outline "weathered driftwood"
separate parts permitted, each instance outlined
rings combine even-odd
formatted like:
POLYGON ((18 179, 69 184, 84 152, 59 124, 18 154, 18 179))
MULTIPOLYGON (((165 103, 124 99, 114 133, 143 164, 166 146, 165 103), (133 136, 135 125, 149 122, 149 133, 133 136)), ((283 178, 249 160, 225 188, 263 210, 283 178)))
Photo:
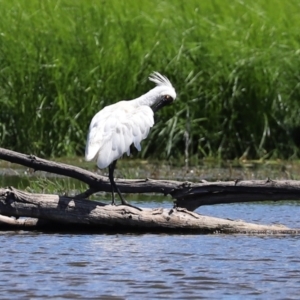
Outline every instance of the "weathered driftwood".
MULTIPOLYGON (((167 209, 147 209, 142 211, 126 206, 117 206, 105 205, 99 202, 82 199, 76 199, 64 196, 26 193, 12 188, 0 189, 0 212, 8 216, 23 216, 33 218, 38 218, 29 223, 32 227, 35 222, 37 228, 66 230, 77 229, 94 228, 101 231, 144 232, 167 232, 216 233, 237 233, 260 234, 299 234, 300 230, 290 229, 281 225, 260 225, 248 223, 239 220, 237 221, 204 216, 198 214, 181 208, 167 209), (37 219, 43 219, 43 223, 38 224, 37 219)), ((0 220, 3 224, 5 218, 8 219, 7 226, 9 225, 20 228, 28 226, 28 220, 22 221, 12 219, 1 215, 0 220)))
POLYGON ((0 229, 22 228, 31 229, 29 228, 37 229, 35 228, 50 226, 51 222, 45 220, 41 220, 36 218, 25 218, 19 219, 14 217, 10 217, 2 215, 0 215, 0 229))
POLYGON ((123 193, 157 193, 170 194, 175 200, 176 208, 168 209, 145 209, 141 211, 125 206, 113 206, 85 199, 92 194, 98 191, 111 191, 110 183, 106 177, 70 165, 53 162, 30 155, 23 154, 0 148, 0 158, 11 162, 20 164, 36 170, 44 171, 74 178, 86 183, 89 187, 87 191, 72 198, 64 196, 40 194, 29 194, 12 188, 0 189, 0 227, 26 228, 75 229, 95 228, 99 230, 130 231, 165 231, 184 232, 182 231, 209 233, 217 232, 228 233, 287 233, 298 234, 300 231, 277 225, 268 226, 203 216, 190 211, 202 205, 252 201, 275 200, 300 200, 300 181, 274 181, 270 180, 217 182, 206 182, 196 183, 160 180, 117 180, 118 186, 123 193), (21 217, 27 218, 16 219, 10 216, 21 217))
POLYGON ((205 205, 223 204, 262 201, 300 200, 300 181, 288 180, 272 180, 269 179, 265 180, 253 180, 237 181, 215 182, 207 182, 199 184, 191 184, 190 189, 179 189, 171 195, 176 199, 176 204, 180 207, 184 207, 190 210, 194 210, 200 206, 205 205))
MULTIPOLYGON (((239 181, 215 182, 209 182, 203 181, 199 183, 183 182, 164 180, 141 179, 135 180, 116 179, 118 186, 122 193, 161 193, 165 195, 169 194, 175 199, 174 203, 179 207, 185 208, 191 211, 202 205, 211 205, 215 204, 257 201, 263 201, 300 200, 300 181, 288 180, 284 180, 278 181, 269 179, 263 180, 239 181)), ((39 158, 31 155, 27 155, 1 148, 0 149, 0 159, 23 165, 35 170, 39 170, 66 176, 85 182, 90 187, 83 193, 75 197, 79 199, 88 197, 94 193, 100 191, 111 192, 111 187, 108 178, 75 166, 54 162, 39 158)))

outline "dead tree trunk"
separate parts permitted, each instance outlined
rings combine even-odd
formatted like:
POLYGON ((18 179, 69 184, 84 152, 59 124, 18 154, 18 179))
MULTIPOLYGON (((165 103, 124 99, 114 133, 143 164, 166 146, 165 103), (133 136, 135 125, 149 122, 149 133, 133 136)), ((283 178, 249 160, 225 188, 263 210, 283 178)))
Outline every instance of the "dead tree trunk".
POLYGON ((89 196, 98 191, 111 191, 110 183, 107 178, 74 166, 53 162, 30 155, 23 154, 0 148, 0 158, 8 161, 26 166, 36 171, 40 170, 74 178, 86 183, 89 187, 86 191, 72 198, 54 195, 29 194, 11 188, 7 189, 0 189, 0 213, 5 216, 0 216, 0 225, 17 226, 37 227, 57 224, 65 226, 71 224, 73 229, 76 224, 84 227, 89 226, 105 229, 144 230, 158 230, 163 231, 174 230, 200 232, 249 232, 298 233, 298 231, 279 226, 269 226, 252 224, 236 221, 205 217, 190 211, 202 205, 208 205, 226 203, 272 200, 300 200, 300 181, 274 181, 269 179, 265 180, 218 182, 206 182, 196 183, 149 179, 135 180, 116 180, 122 193, 158 193, 169 194, 175 199, 174 203, 176 208, 168 210, 164 209, 151 210, 145 209, 141 212, 129 207, 119 206, 115 207, 98 202, 86 200, 89 196), (8 219, 9 216, 37 218, 39 220, 8 219))
MULTIPOLYGON (((257 180, 217 182, 209 182, 203 181, 199 183, 183 182, 167 180, 154 180, 146 178, 134 180, 116 179, 117 185, 122 193, 158 193, 166 195, 171 195, 174 199, 174 204, 179 207, 185 208, 192 211, 203 205, 208 205, 223 204, 259 201, 265 201, 300 200, 300 181, 290 180, 280 180, 282 181, 268 179, 264 180, 257 180)), ((27 155, 1 148, 0 149, 0 159, 19 164, 33 169, 36 171, 44 171, 73 178, 88 184, 88 189, 84 192, 76 196, 76 198, 87 198, 94 193, 100 191, 111 192, 111 187, 108 178, 75 166, 45 160, 32 155, 27 155)))
MULTIPOLYGON (((11 188, 7 189, 0 189, 0 209, 1 213, 9 216, 23 216, 40 219, 45 221, 39 225, 35 219, 28 224, 29 221, 23 221, 23 224, 10 224, 20 227, 26 227, 36 225, 41 228, 54 230, 55 229, 64 230, 93 228, 101 231, 134 232, 168 232, 217 233, 277 234, 298 234, 300 230, 290 229, 281 225, 274 225, 270 226, 247 223, 240 221, 229 220, 204 216, 194 213, 182 208, 166 209, 146 209, 142 211, 126 206, 117 206, 105 205, 99 202, 82 199, 76 199, 64 196, 39 194, 31 194, 11 188)), ((13 223, 20 221, 5 217, 10 220, 3 220, 2 216, 0 222, 13 223)))

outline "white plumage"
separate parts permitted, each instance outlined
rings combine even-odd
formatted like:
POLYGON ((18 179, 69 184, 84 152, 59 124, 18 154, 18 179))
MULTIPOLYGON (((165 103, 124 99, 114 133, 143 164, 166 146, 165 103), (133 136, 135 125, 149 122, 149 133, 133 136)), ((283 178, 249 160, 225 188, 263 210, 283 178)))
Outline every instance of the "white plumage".
MULTIPOLYGON (((109 166, 118 159, 125 153, 130 154, 130 145, 134 144, 135 148, 139 151, 141 150, 141 141, 147 137, 150 129, 154 124, 154 112, 166 105, 172 103, 176 97, 175 89, 167 78, 157 72, 153 72, 149 78, 150 81, 157 83, 155 87, 145 94, 133 100, 121 101, 105 107, 96 114, 93 118, 90 125, 86 143, 85 158, 88 162, 94 159, 97 161, 97 166, 101 169, 109 166)), ((110 179, 114 177, 113 174, 115 163, 110 170, 110 179)), ((112 186, 115 184, 111 179, 112 186)), ((114 194, 113 196, 113 204, 114 202, 114 194)))
POLYGON ((105 107, 94 116, 91 122, 87 139, 85 157, 88 162, 96 158, 97 160, 97 166, 101 169, 107 167, 113 161, 118 159, 125 153, 130 154, 130 145, 133 143, 137 150, 141 151, 141 141, 147 137, 150 129, 154 124, 154 115, 153 110, 149 107, 156 104, 164 96, 170 96, 173 100, 177 97, 175 91, 169 80, 155 71, 149 79, 158 85, 146 94, 136 99, 127 101, 121 101, 105 107))
POLYGON ((133 142, 137 150, 141 151, 141 141, 147 137, 150 129, 154 123, 153 112, 151 108, 147 106, 135 107, 128 105, 128 102, 123 101, 106 107, 95 115, 90 126, 86 150, 86 160, 90 161, 95 158, 97 159, 97 166, 101 169, 106 167, 113 161, 121 157, 126 151, 129 156, 130 152, 130 146, 133 142))

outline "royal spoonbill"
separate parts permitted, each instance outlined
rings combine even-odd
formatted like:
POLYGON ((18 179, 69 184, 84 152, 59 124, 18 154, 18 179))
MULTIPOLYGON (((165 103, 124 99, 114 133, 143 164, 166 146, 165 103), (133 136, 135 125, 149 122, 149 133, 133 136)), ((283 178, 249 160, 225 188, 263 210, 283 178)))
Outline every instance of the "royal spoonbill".
POLYGON ((135 148, 139 151, 141 150, 140 142, 147 137, 150 129, 154 124, 154 113, 163 107, 172 103, 176 98, 176 93, 174 88, 168 78, 157 72, 153 72, 148 79, 157 85, 145 94, 133 100, 124 100, 105 107, 98 112, 93 118, 90 124, 87 139, 85 153, 85 158, 87 161, 96 160, 98 168, 102 169, 108 167, 109 169, 109 178, 112 189, 112 205, 115 205, 114 191, 117 192, 123 205, 132 206, 124 199, 117 186, 114 180, 114 170, 118 159, 125 153, 130 156, 130 145, 134 144, 135 148))

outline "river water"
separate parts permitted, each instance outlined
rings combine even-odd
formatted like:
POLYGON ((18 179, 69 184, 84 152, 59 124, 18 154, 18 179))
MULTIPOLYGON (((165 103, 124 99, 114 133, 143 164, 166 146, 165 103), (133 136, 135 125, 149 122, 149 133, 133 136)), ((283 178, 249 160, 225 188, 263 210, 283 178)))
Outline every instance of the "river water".
MULTIPOLYGON (((0 258, 0 299, 210 299, 295 299, 300 299, 300 237, 288 235, 222 235, 140 234, 97 234, 51 233, 20 231, 0 232, 1 253, 0 258)), ((278 222, 293 227, 300 228, 300 205, 294 202, 276 204, 266 203, 221 205, 201 208, 197 211, 204 214, 269 224, 278 222)), ((143 203, 133 202, 133 204, 150 207, 158 206, 158 201, 143 203)), ((170 202, 159 202, 160 207, 170 207, 170 202)))
MULTIPOLYGON (((300 236, 286 235, 244 235, 138 234, 56 233, 48 233, 37 231, 0 231, 1 254, 0 259, 0 299, 300 299, 300 236)), ((235 219, 264 224, 280 223, 293 228, 300 228, 300 205, 295 201, 269 202, 208 206, 199 208, 197 212, 206 215, 235 219)), ((171 200, 161 197, 148 196, 143 198, 126 198, 133 204, 143 207, 160 207, 169 208, 171 200)))

